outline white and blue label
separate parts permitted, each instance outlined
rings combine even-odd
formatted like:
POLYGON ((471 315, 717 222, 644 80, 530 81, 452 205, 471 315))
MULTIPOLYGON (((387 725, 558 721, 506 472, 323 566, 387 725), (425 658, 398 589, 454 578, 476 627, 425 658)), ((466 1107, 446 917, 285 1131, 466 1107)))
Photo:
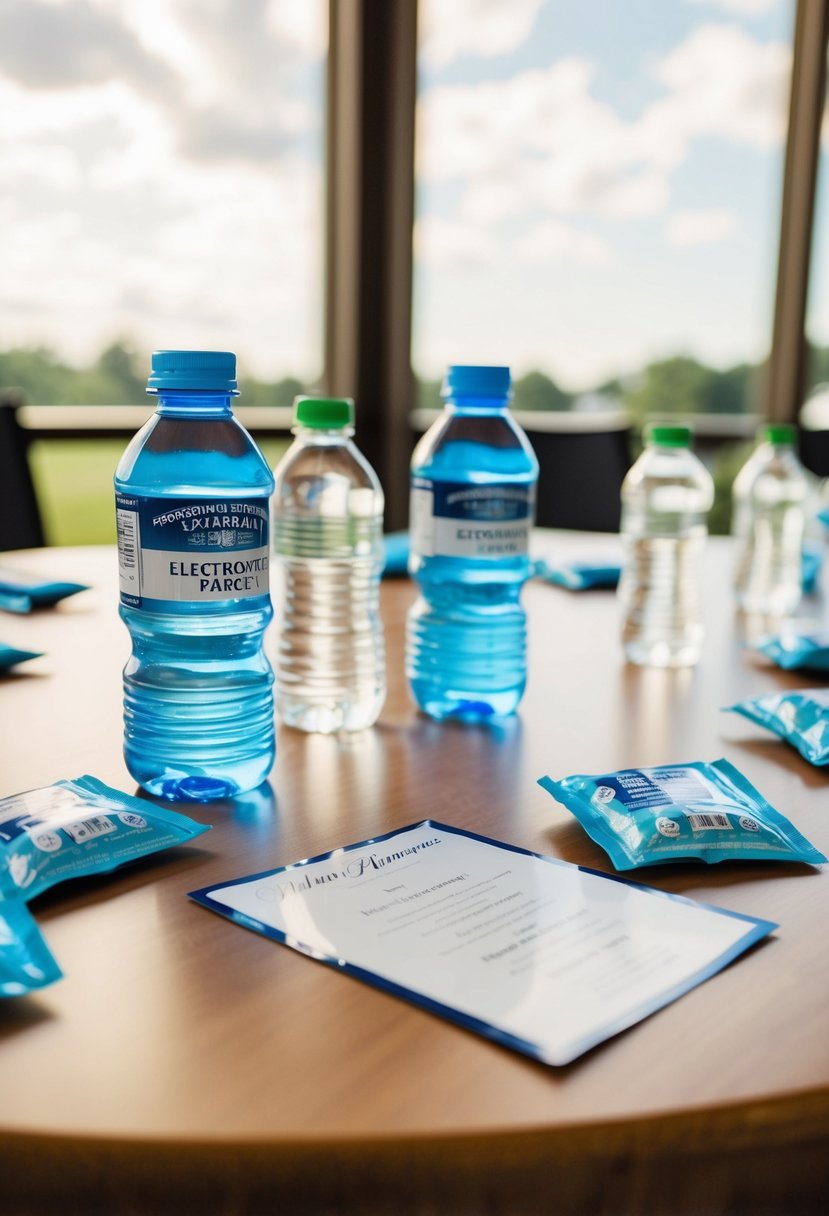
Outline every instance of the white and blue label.
POLYGON ((141 607, 146 600, 198 603, 263 596, 269 592, 269 504, 267 496, 245 499, 221 498, 173 499, 116 494, 116 502, 119 560, 119 581, 121 602, 130 607, 141 607))
POLYGON ((674 768, 661 768, 657 771, 625 770, 597 778, 597 786, 594 798, 599 805, 613 801, 630 813, 642 810, 677 806, 684 802, 702 802, 711 800, 711 792, 695 772, 684 766, 674 768))
POLYGON ((534 486, 498 483, 480 484, 446 482, 417 477, 412 481, 410 519, 413 550, 425 557, 440 556, 497 559, 527 555, 534 510, 534 486))

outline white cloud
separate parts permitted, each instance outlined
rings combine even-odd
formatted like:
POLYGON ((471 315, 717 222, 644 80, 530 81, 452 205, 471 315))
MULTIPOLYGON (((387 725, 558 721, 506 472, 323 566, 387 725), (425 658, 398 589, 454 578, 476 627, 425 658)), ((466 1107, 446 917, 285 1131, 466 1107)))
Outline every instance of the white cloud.
MULTIPOLYGON (((0 308, 5 345, 52 345, 73 362, 95 357, 107 340, 127 334, 146 347, 195 343, 233 345, 249 369, 262 376, 317 373, 320 347, 321 218, 321 106, 313 106, 313 82, 302 74, 319 68, 301 48, 308 31, 266 28, 265 16, 279 27, 278 6, 258 6, 251 30, 231 37, 239 9, 229 0, 122 0, 102 6, 92 0, 32 1, 35 18, 46 30, 54 13, 74 18, 98 40, 82 52, 96 67, 87 83, 78 78, 73 59, 60 59, 60 47, 48 51, 56 73, 50 76, 31 47, 19 62, 0 61, 0 211, 4 232, 0 308), (165 88, 148 87, 160 78, 165 88)), ((282 1, 282 9, 326 11, 321 0, 299 6, 282 1)))
POLYGON ((518 257, 533 262, 567 261, 602 265, 612 261, 612 251, 605 241, 593 233, 560 223, 552 219, 547 219, 534 227, 515 243, 515 252, 518 257))
POLYGON ((725 208, 701 210, 684 210, 678 211, 669 216, 665 228, 665 236, 668 244, 676 246, 696 246, 714 243, 723 239, 735 232, 739 226, 739 218, 735 212, 725 208))
POLYGON ((483 260, 493 257, 497 251, 497 245, 491 234, 484 228, 471 226, 462 222, 442 219, 436 216, 427 216, 417 219, 414 228, 414 251, 417 261, 422 265, 439 266, 443 268, 465 265, 480 265, 483 260))
POLYGON ((615 175, 634 166, 639 154, 630 139, 628 129, 611 107, 590 97, 591 65, 585 60, 565 59, 544 70, 527 71, 510 78, 475 86, 440 86, 424 95, 418 109, 418 172, 425 179, 460 182, 471 195, 465 207, 476 208, 471 196, 483 190, 488 194, 491 219, 538 204, 556 212, 583 208, 615 175), (506 186, 511 187, 511 204, 506 186))
MULTIPOLYGON (((759 42, 734 25, 705 25, 695 29, 683 43, 652 65, 652 72, 663 91, 637 118, 627 120, 592 94, 595 67, 589 60, 572 57, 554 62, 549 68, 524 71, 506 79, 436 87, 423 94, 418 107, 418 171, 422 182, 453 187, 456 202, 443 220, 461 221, 465 225, 464 249, 471 251, 489 235, 506 242, 505 224, 536 223, 539 213, 559 220, 578 215, 582 227, 591 218, 620 221, 664 215, 670 203, 672 176, 690 155, 695 139, 720 139, 763 149, 780 145, 784 137, 790 50, 785 44, 759 42)), ((430 259, 435 263, 441 248, 456 262, 458 255, 451 240, 431 245, 430 259)))
POLYGON ((300 4, 294 0, 268 0, 265 17, 266 26, 280 43, 305 56, 322 59, 327 47, 327 27, 325 6, 318 3, 308 3, 304 0, 300 4))
POLYGON ((476 55, 488 58, 505 55, 515 50, 525 42, 543 5, 543 0, 453 0, 421 0, 419 11, 420 54, 432 67, 440 68, 465 55, 476 55))
POLYGON ((728 13, 749 17, 762 15, 772 10, 778 4, 780 0, 686 0, 690 4, 718 8, 728 13))
POLYGON ((654 75, 666 88, 667 96, 653 104, 643 118, 642 130, 653 147, 664 139, 682 145, 693 138, 711 136, 765 148, 777 146, 784 139, 791 60, 791 49, 782 43, 760 43, 735 25, 708 25, 697 27, 681 45, 655 65, 654 75))

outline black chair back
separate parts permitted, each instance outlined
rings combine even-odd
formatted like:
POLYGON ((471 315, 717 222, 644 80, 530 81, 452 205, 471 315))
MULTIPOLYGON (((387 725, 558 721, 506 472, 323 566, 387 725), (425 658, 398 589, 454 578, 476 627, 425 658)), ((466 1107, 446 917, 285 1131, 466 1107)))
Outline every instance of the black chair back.
POLYGON ((525 412, 521 419, 539 461, 539 474, 536 521, 539 526, 602 532, 617 532, 620 524, 622 482, 632 462, 632 429, 625 421, 618 421, 606 427, 586 425, 584 429, 535 429, 525 412))
POLYGON ((44 546, 45 538, 42 520, 29 461, 28 436, 17 420, 17 407, 13 401, 0 400, 0 551, 44 546))

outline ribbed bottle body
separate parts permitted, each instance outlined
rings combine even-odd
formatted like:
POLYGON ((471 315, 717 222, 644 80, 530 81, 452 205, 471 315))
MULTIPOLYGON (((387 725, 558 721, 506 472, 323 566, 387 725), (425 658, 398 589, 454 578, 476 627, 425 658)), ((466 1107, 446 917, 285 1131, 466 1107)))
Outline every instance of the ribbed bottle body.
POLYGON ((411 572, 420 592, 407 617, 406 672, 412 694, 419 708, 435 719, 483 720, 513 713, 523 697, 527 676, 527 628, 520 593, 530 573, 529 536, 534 514, 537 461, 525 436, 506 410, 506 399, 498 403, 453 400, 416 448, 411 467, 411 572))
POLYGON ((758 447, 737 475, 733 489, 733 513, 732 534, 735 539, 735 592, 738 606, 746 612, 759 615, 786 616, 796 611, 802 595, 802 555, 807 503, 810 493, 808 479, 792 447, 765 442, 758 447))
POLYGON ((120 614, 131 636, 132 652, 124 670, 124 755, 129 772, 147 791, 174 801, 203 801, 234 796, 264 782, 274 762, 273 674, 264 650, 264 633, 273 615, 269 591, 269 499, 274 481, 263 456, 229 410, 229 398, 217 402, 212 394, 186 400, 187 394, 172 393, 161 399, 159 411, 126 450, 115 476, 121 592, 120 614))
POLYGON ((659 448, 647 448, 629 472, 622 487, 622 522, 623 562, 618 594, 622 612, 622 642, 626 658, 634 664, 663 667, 691 666, 699 662, 704 634, 702 607, 701 560, 707 534, 707 515, 713 501, 713 485, 707 470, 688 448, 659 448))
POLYGON ((383 566, 383 495, 376 475, 344 432, 298 428, 294 444, 277 467, 273 517, 275 567, 274 586, 277 620, 275 661, 277 713, 286 726, 314 733, 363 730, 376 722, 386 698, 385 645, 379 607, 380 578, 383 566))

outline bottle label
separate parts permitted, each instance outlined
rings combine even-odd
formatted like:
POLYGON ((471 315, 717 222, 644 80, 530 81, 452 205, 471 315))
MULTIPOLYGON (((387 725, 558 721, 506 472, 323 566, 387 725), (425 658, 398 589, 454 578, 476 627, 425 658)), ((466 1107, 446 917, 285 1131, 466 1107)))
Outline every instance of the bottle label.
POLYGON ((413 551, 424 557, 441 556, 483 559, 497 559, 527 555, 534 510, 534 485, 454 483, 415 477, 412 482, 410 512, 411 542, 413 551))
POLYGON ((128 607, 142 607, 147 600, 195 603, 252 598, 269 594, 269 505, 267 496, 240 500, 228 498, 160 498, 116 494, 120 599, 128 607))

